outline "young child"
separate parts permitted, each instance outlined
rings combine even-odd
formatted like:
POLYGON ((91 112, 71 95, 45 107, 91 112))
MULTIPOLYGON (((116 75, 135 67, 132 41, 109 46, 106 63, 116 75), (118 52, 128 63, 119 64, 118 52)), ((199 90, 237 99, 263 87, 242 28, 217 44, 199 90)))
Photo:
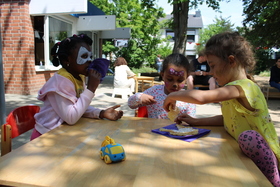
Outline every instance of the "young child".
POLYGON ((103 110, 89 106, 94 96, 95 91, 99 84, 102 78, 100 73, 93 68, 89 68, 91 61, 92 55, 90 46, 92 45, 92 39, 83 34, 80 35, 74 35, 71 37, 65 39, 61 42, 55 44, 51 51, 51 54, 53 58, 52 62, 54 66, 59 66, 61 63, 62 68, 57 71, 45 84, 39 91, 38 99, 44 102, 44 104, 39 113, 34 116, 36 121, 35 127, 31 136, 31 140, 59 126, 64 122, 70 125, 74 125, 81 117, 96 118, 113 120, 117 120, 121 118, 124 112, 115 110, 119 105, 114 106, 105 110, 103 110), (87 87, 85 84, 85 76, 89 77, 87 87))
MULTIPOLYGON (((172 54, 165 58, 163 62, 162 68, 160 73, 165 84, 166 85, 157 85, 150 88, 146 90, 142 93, 137 93, 130 97, 128 101, 129 107, 133 109, 137 108, 141 106, 147 106, 148 116, 149 118, 153 118, 168 119, 167 112, 163 108, 163 102, 167 95, 173 92, 181 91, 185 86, 185 82, 189 72, 189 63, 186 57, 180 54, 172 54)), ((196 112, 196 106, 197 105, 183 102, 177 102, 176 105, 180 111, 181 114, 187 114, 191 116, 195 116, 196 112)))
POLYGON ((199 119, 186 115, 180 115, 174 120, 178 123, 184 121, 191 125, 223 125, 229 134, 238 141, 241 149, 247 156, 251 158, 272 184, 280 187, 278 166, 280 157, 280 149, 277 135, 269 114, 266 101, 259 87, 251 80, 247 78, 246 71, 255 65, 254 55, 248 42, 236 32, 225 32, 211 37, 206 44, 205 51, 213 76, 221 87, 213 90, 202 91, 200 90, 191 90, 176 92, 169 94, 164 102, 164 109, 169 112, 169 105, 174 106, 177 100, 199 104, 203 104, 217 102, 221 102, 222 111, 222 115, 199 119))

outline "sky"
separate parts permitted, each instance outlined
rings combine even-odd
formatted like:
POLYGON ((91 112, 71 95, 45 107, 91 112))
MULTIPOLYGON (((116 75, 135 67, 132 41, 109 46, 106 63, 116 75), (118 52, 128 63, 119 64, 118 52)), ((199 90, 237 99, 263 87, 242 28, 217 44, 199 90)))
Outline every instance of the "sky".
MULTIPOLYGON (((189 10, 189 14, 194 14, 196 10, 200 10, 201 12, 204 27, 210 24, 214 24, 215 17, 220 18, 221 15, 223 19, 224 18, 228 18, 233 25, 234 23, 234 27, 238 26, 242 26, 242 22, 244 18, 244 16, 242 16, 243 10, 242 1, 240 0, 231 0, 231 1, 227 3, 223 1, 224 2, 220 2, 220 10, 222 13, 215 12, 212 8, 207 7, 205 3, 202 5, 198 5, 198 9, 191 9, 189 10)), ((157 4, 161 7, 164 8, 164 12, 167 14, 171 13, 173 8, 172 5, 168 4, 168 0, 157 0, 157 4)))

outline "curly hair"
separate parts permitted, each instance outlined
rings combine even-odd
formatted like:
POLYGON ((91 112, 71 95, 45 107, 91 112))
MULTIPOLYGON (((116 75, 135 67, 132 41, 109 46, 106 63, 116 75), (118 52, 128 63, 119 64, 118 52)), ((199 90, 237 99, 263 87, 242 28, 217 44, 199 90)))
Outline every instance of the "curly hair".
POLYGON ((232 55, 237 59, 237 63, 247 70, 252 70, 255 66, 256 61, 254 55, 251 44, 243 37, 237 32, 222 32, 224 33, 220 33, 213 36, 207 41, 204 52, 205 55, 214 55, 220 58, 224 61, 228 63, 230 62, 228 58, 231 54, 232 55))

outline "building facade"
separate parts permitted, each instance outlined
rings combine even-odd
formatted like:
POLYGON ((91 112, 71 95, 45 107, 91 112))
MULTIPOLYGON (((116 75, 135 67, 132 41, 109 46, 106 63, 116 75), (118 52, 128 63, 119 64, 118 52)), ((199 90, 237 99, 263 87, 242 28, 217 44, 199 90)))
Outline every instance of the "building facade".
POLYGON ((0 19, 2 51, 3 77, 4 89, 6 94, 19 94, 24 95, 37 94, 38 91, 45 83, 60 67, 54 67, 51 62, 50 50, 55 43, 65 38, 74 34, 84 33, 90 36, 93 40, 92 53, 93 51, 93 58, 101 57, 102 38, 130 38, 130 28, 116 28, 116 21, 114 15, 105 15, 105 13, 90 3, 86 0, 50 0, 46 1, 38 0, 1 0, 0 7, 1 17, 0 19))
MULTIPOLYGON (((199 10, 194 13, 196 14, 189 14, 188 21, 187 37, 186 54, 185 54, 187 57, 189 61, 195 58, 196 58, 196 46, 201 44, 198 43, 199 39, 199 32, 203 27, 203 23, 201 14, 200 10, 199 10)), ((172 29, 168 28, 165 28, 161 30, 161 36, 162 38, 166 38, 167 36, 171 36, 171 38, 169 41, 173 48, 174 42, 174 32, 172 29)), ((166 17, 162 19, 158 20, 160 21, 167 20, 172 18, 172 15, 166 15, 166 17)))

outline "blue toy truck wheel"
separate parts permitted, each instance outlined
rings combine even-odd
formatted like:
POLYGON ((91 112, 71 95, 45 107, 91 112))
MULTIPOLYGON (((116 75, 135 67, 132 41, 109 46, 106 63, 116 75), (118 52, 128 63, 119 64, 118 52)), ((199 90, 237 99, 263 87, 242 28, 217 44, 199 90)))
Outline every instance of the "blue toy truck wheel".
POLYGON ((104 158, 104 155, 102 151, 100 151, 100 157, 103 161, 104 158))

